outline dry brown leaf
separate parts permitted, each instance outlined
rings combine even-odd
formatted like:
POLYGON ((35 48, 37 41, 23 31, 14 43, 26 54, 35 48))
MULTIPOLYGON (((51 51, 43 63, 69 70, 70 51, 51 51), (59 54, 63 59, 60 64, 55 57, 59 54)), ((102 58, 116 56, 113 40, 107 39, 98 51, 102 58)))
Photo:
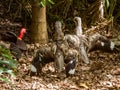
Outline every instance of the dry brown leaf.
POLYGON ((90 87, 85 83, 80 83, 79 86, 81 87, 83 87, 87 89, 90 87))

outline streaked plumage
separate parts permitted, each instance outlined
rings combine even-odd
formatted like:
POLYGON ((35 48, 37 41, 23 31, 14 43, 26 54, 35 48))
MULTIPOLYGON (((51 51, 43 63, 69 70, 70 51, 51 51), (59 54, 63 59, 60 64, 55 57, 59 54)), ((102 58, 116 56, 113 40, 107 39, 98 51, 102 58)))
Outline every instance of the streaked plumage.
POLYGON ((63 52, 59 49, 57 49, 55 55, 55 65, 56 71, 60 72, 59 73, 63 71, 64 69, 64 56, 63 52))
POLYGON ((65 57, 65 59, 66 67, 65 65, 66 77, 67 77, 71 75, 74 75, 75 71, 75 68, 78 61, 78 57, 79 53, 77 50, 73 49, 69 49, 65 57))
POLYGON ((62 30, 62 23, 60 21, 56 21, 55 24, 55 35, 54 39, 55 41, 59 40, 63 40, 64 36, 64 34, 62 30))
POLYGON ((75 72, 76 60, 74 59, 69 62, 67 64, 65 68, 66 72, 66 77, 71 76, 69 75, 74 75, 75 72))
POLYGON ((89 47, 90 45, 88 52, 95 51, 96 50, 100 50, 106 52, 114 52, 115 50, 115 46, 114 42, 113 42, 108 39, 106 39, 108 38, 104 36, 97 33, 98 34, 95 34, 89 37, 90 44, 89 47))
POLYGON ((55 49, 56 51, 56 46, 53 46, 56 44, 52 43, 48 43, 50 44, 42 45, 36 53, 36 54, 32 61, 31 66, 31 74, 30 72, 31 76, 35 74, 39 75, 42 71, 42 69, 46 64, 54 61, 54 52, 56 52, 55 49))
POLYGON ((86 44, 88 48, 88 45, 86 41, 87 41, 85 37, 85 35, 83 35, 83 33, 81 23, 81 18, 79 17, 75 17, 74 19, 76 27, 75 28, 75 34, 71 35, 72 34, 66 34, 64 38, 68 43, 70 48, 73 48, 79 51, 80 57, 87 65, 89 63, 89 59, 85 50, 84 44, 85 46, 86 44))
POLYGON ((70 48, 74 48, 78 50, 79 50, 80 40, 78 36, 74 35, 66 34, 64 38, 64 40, 66 40, 67 41, 70 48))
POLYGON ((55 24, 55 36, 56 34, 55 38, 55 42, 57 47, 56 46, 55 59, 55 67, 58 72, 62 72, 64 69, 64 53, 65 53, 67 48, 69 48, 65 45, 65 41, 63 40, 64 38, 64 33, 62 31, 62 23, 60 21, 56 21, 55 24))

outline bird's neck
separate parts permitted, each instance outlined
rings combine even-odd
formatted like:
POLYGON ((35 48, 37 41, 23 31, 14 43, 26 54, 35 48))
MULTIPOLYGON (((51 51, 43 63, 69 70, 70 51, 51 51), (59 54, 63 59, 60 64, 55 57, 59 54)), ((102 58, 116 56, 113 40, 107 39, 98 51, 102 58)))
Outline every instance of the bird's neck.
POLYGON ((22 39, 24 35, 24 33, 20 32, 19 37, 18 35, 18 39, 22 40, 22 39))
POLYGON ((82 36, 82 28, 81 23, 78 23, 77 27, 76 28, 76 35, 80 36, 81 34, 82 36))
POLYGON ((81 21, 78 21, 77 25, 78 23, 78 26, 81 26, 81 21))

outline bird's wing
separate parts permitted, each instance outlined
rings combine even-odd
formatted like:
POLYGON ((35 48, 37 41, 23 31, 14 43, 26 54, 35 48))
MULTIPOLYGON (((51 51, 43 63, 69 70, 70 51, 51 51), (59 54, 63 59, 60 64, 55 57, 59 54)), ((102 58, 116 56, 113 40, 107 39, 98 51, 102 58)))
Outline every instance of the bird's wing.
POLYGON ((23 50, 27 50, 27 46, 23 40, 20 40, 18 38, 16 44, 19 49, 23 50))

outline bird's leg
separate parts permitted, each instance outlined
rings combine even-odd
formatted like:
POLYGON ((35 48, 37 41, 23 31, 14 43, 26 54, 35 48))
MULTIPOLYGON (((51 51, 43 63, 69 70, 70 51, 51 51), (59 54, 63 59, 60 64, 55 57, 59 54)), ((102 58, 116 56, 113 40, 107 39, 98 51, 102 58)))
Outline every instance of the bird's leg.
POLYGON ((79 51, 80 53, 81 59, 87 64, 89 64, 89 59, 87 55, 87 51, 86 53, 83 43, 81 43, 79 51))
POLYGON ((39 75, 42 71, 42 63, 43 59, 42 61, 42 56, 40 52, 38 50, 36 54, 36 55, 33 59, 33 60, 31 64, 31 69, 30 76, 38 74, 36 75, 39 75))
POLYGON ((57 51, 55 55, 55 65, 58 72, 59 73, 63 71, 64 65, 64 58, 63 54, 61 50, 57 50, 57 51))
POLYGON ((55 60, 55 69, 57 73, 56 74, 58 78, 63 79, 65 77, 63 73, 62 73, 64 70, 64 58, 62 50, 58 50, 57 48, 57 53, 56 51, 54 62, 55 60))

